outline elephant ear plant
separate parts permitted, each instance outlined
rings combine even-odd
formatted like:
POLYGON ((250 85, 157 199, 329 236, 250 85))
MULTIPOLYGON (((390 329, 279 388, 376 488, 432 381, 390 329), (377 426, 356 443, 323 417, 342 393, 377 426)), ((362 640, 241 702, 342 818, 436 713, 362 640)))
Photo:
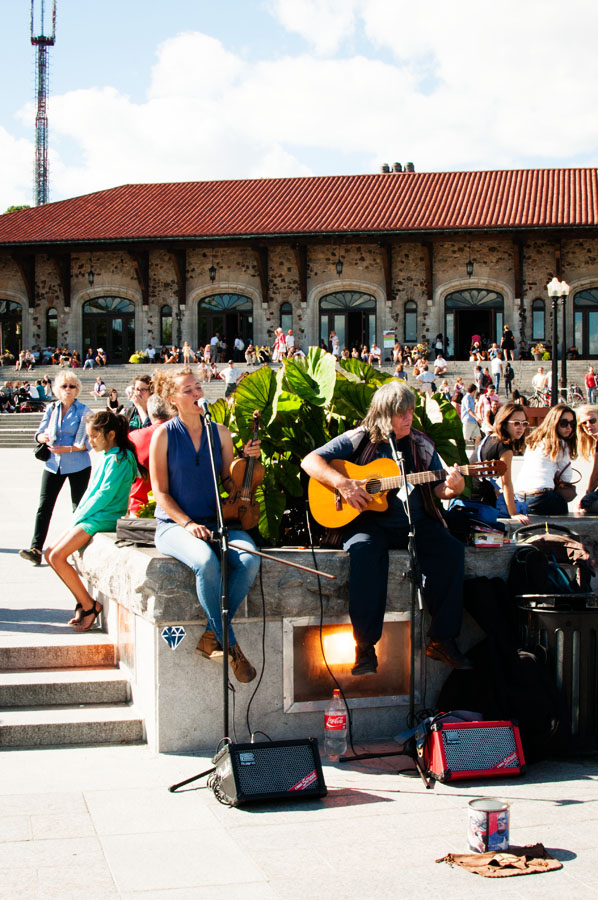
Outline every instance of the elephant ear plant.
MULTIPOLYGON (((332 438, 357 425, 366 415, 373 393, 392 377, 356 359, 336 361, 334 356, 318 348, 311 348, 305 359, 285 359, 276 371, 265 366, 242 378, 239 383, 231 406, 221 399, 210 407, 214 420, 229 427, 238 450, 252 437, 252 418, 255 410, 260 410, 263 425, 260 435, 265 477, 256 494, 261 509, 259 531, 263 541, 272 545, 306 543, 308 539, 305 525, 306 481, 299 465, 303 457, 332 438)), ((449 464, 465 461, 465 449, 459 417, 452 405, 438 395, 430 398, 418 394, 413 425, 431 436, 444 460, 449 464)))

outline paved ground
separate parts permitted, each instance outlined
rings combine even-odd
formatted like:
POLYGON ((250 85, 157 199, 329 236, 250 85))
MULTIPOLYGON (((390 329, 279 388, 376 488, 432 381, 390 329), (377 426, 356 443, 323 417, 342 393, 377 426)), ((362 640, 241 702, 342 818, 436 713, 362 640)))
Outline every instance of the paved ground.
MULTIPOLYGON (((173 795, 166 788, 209 767, 208 758, 191 755, 155 755, 144 746, 5 750, 0 754, 0 900, 271 900, 413 898, 423 895, 446 898, 486 897, 515 898, 597 897, 596 857, 598 838, 598 768, 596 758, 535 764, 522 779, 437 786, 428 792, 419 779, 396 774, 406 759, 383 759, 351 766, 324 765, 328 798, 305 805, 276 805, 233 810, 220 805, 202 780, 173 795), (511 801, 511 840, 521 844, 543 842, 565 865, 561 871, 539 876, 491 881, 433 862, 444 853, 466 851, 467 803, 473 797, 494 795, 511 801)), ((28 545, 42 468, 29 451, 3 450, 0 455, 3 477, 0 492, 0 581, 3 597, 0 612, 0 647, 21 640, 74 640, 77 636, 64 626, 72 601, 46 567, 35 569, 16 555, 19 548, 28 545)), ((69 506, 66 496, 61 499, 53 531, 67 524, 69 506)))

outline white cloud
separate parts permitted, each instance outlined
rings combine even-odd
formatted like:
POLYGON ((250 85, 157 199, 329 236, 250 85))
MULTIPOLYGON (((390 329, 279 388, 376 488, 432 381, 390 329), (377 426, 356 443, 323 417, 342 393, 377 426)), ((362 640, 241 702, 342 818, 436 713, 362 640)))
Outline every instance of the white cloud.
POLYGON ((0 126, 0 159, 2 163, 0 170, 0 214, 4 212, 9 206, 26 204, 33 205, 33 191, 32 187, 34 154, 34 143, 21 139, 16 139, 0 126))
POLYGON ((359 4, 356 0, 272 0, 270 7, 274 15, 287 30, 300 35, 320 54, 330 54, 336 52, 344 40, 353 34, 356 22, 355 11, 359 4))
MULTIPOLYGON (((271 0, 270 8, 287 29, 306 38, 302 54, 252 59, 235 54, 213 37, 199 33, 182 33, 165 41, 157 49, 145 101, 135 102, 111 84, 53 96, 50 105, 51 195, 57 199, 129 182, 330 174, 330 159, 356 160, 354 171, 363 170, 363 160, 369 160, 369 171, 378 171, 381 162, 414 161, 417 171, 430 170, 576 164, 576 160, 595 161, 598 149, 598 124, 592 114, 598 62, 593 46, 598 9, 576 0, 563 7, 560 0, 501 0, 493 5, 466 0, 429 0, 418 5, 402 0, 271 0), (318 167, 319 149, 327 162, 318 167)), ((0 206, 31 201, 32 144, 0 129, 0 206)), ((21 111, 22 120, 32 123, 34 111, 30 104, 21 111)))

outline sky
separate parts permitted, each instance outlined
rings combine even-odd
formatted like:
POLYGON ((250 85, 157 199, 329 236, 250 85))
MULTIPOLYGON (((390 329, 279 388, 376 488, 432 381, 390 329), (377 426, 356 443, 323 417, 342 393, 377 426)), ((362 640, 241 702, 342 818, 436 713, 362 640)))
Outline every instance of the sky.
MULTIPOLYGON (((49 151, 51 200, 59 200, 128 183, 374 173, 386 162, 414 163, 416 171, 594 166, 598 157, 598 118, 594 113, 598 69, 595 36, 598 31, 598 4, 578 0, 295 0, 57 0, 56 42, 50 51, 49 151)), ((0 212, 15 204, 32 204, 35 125, 35 51, 30 42, 30 0, 6 0, 0 5, 2 42, 0 65, 0 212)), ((43 0, 34 0, 37 25, 43 0)), ((45 0, 46 19, 53 0, 45 0)))

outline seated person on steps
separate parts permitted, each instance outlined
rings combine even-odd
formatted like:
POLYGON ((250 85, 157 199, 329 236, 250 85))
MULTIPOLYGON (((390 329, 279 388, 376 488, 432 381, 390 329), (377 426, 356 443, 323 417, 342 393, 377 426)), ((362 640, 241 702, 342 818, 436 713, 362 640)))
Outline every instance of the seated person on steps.
MULTIPOLYGON (((329 464, 334 460, 349 460, 361 465, 380 457, 393 458, 387 435, 394 433, 399 450, 403 453, 407 472, 438 470, 444 468, 430 438, 412 428, 415 397, 410 388, 400 381, 383 385, 374 395, 368 413, 361 426, 345 433, 305 457, 301 465, 308 475, 339 493, 348 504, 361 513, 343 529, 343 547, 350 555, 349 608, 356 645, 356 660, 352 675, 375 674, 377 667, 375 646, 381 637, 385 613, 390 549, 406 549, 409 527, 403 504, 396 491, 389 492, 389 509, 384 512, 365 511, 372 499, 359 480, 349 479, 329 464)), ((464 547, 446 528, 434 498, 449 499, 460 495, 466 484, 456 467, 449 470, 445 481, 420 484, 409 493, 419 564, 425 578, 423 594, 431 616, 426 654, 454 668, 471 668, 470 662, 459 650, 455 642, 461 626, 463 597, 464 547)))

